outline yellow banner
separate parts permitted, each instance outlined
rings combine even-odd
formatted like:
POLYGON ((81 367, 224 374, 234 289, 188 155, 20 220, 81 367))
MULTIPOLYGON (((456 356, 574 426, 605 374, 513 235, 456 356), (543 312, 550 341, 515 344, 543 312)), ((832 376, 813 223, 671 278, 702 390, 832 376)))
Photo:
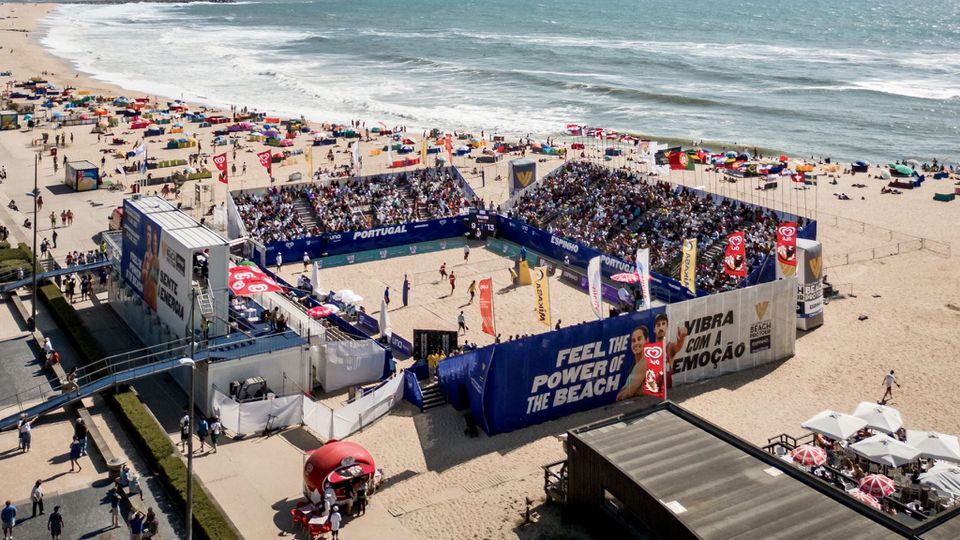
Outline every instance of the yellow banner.
POLYGON ((697 253, 697 239, 684 239, 682 246, 682 259, 680 273, 680 280, 681 284, 688 289, 691 293, 696 294, 696 275, 697 253))
POLYGON ((551 329, 551 320, 548 276, 546 267, 536 267, 533 271, 534 280, 533 280, 535 296, 537 321, 551 329))

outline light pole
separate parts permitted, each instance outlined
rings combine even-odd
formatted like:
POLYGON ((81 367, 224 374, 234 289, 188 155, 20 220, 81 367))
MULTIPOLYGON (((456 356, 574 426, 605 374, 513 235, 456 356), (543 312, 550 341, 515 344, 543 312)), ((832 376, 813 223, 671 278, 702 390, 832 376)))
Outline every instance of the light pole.
POLYGON ((37 220, 38 208, 38 198, 39 194, 38 185, 38 167, 40 156, 39 151, 35 157, 33 197, 33 235, 32 258, 32 273, 31 320, 30 330, 35 332, 36 328, 37 304, 37 273, 38 269, 37 248, 37 232, 38 224, 37 220))
MULTIPOLYGON (((193 491, 193 440, 195 397, 195 379, 196 367, 195 362, 191 367, 189 384, 188 425, 189 432, 187 465, 188 473, 187 483, 186 534, 186 540, 192 540, 193 491)), ((188 330, 190 341, 190 359, 195 358, 196 347, 195 338, 195 312, 197 291, 195 287, 191 287, 190 321, 188 330)))

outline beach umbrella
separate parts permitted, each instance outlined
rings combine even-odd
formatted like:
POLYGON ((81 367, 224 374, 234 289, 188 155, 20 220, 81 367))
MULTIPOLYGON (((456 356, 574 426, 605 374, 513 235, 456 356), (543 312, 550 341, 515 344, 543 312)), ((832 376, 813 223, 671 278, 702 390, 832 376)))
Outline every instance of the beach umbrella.
POLYGON ((826 452, 821 448, 808 444, 795 447, 790 453, 791 458, 797 463, 807 467, 811 467, 821 465, 826 462, 827 458, 826 452))
POLYGON ((891 179, 891 175, 889 171, 885 170, 881 170, 880 173, 881 178, 886 179, 891 179))
POLYGON ((925 473, 920 474, 918 478, 921 485, 929 486, 938 492, 941 496, 950 497, 960 497, 960 468, 953 464, 937 464, 925 473))
POLYGON ((906 165, 902 164, 896 164, 891 168, 898 173, 907 176, 912 176, 915 171, 910 167, 906 165))
POLYGON ((612 275, 611 279, 618 282, 630 284, 640 283, 640 275, 636 272, 631 273, 620 273, 612 275))
POLYGON ((866 421, 867 427, 887 433, 893 433, 902 427, 903 423, 900 412, 892 407, 878 404, 871 402, 860 402, 854 411, 853 415, 866 421))
POLYGON ((871 474, 863 477, 859 482, 859 491, 878 497, 883 497, 892 494, 895 490, 895 486, 894 481, 882 474, 871 474))
POLYGON ((951 461, 956 463, 960 463, 960 440, 955 436, 929 431, 907 430, 907 443, 920 451, 920 456, 951 461))
POLYGON ((898 467, 916 461, 920 454, 917 449, 886 434, 879 434, 850 445, 848 448, 863 457, 873 462, 894 467, 898 467))
POLYGON ((881 510, 881 505, 877 498, 872 495, 863 492, 858 489, 854 489, 847 492, 850 496, 866 505, 871 507, 877 510, 881 510))
POLYGON ((348 303, 354 303, 364 300, 361 296, 349 289, 345 289, 335 293, 335 298, 343 302, 348 303))
POLYGON ((781 154, 779 157, 779 161, 781 162, 785 162, 789 161, 789 157, 784 154, 781 154))
POLYGON ((824 435, 833 439, 842 440, 848 439, 866 426, 866 421, 860 418, 850 415, 830 410, 824 410, 800 425, 805 429, 824 435))
POLYGON ((307 312, 307 314, 313 318, 322 318, 327 317, 336 313, 329 305, 321 305, 310 308, 307 312))
POLYGON ((864 160, 858 160, 854 162, 855 165, 862 166, 869 166, 870 164, 868 161, 864 160))

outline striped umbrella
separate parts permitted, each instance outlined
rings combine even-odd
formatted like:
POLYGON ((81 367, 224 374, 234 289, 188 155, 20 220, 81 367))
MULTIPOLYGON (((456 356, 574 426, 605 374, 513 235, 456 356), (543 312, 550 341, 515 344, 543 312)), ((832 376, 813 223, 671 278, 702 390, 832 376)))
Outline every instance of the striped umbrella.
POLYGON ((881 505, 877 498, 872 495, 863 492, 859 490, 852 490, 847 492, 850 496, 866 505, 871 507, 877 510, 881 510, 881 505))
POLYGON ((791 458, 798 464, 809 467, 822 465, 826 461, 827 457, 826 452, 822 449, 812 445, 806 444, 794 448, 790 453, 791 458))
POLYGON ((636 272, 631 273, 621 273, 612 275, 611 279, 615 281, 630 284, 640 283, 640 275, 636 272))
POLYGON ((863 477, 859 483, 859 490, 865 493, 880 497, 891 495, 895 490, 895 485, 893 480, 882 474, 871 474, 863 477))

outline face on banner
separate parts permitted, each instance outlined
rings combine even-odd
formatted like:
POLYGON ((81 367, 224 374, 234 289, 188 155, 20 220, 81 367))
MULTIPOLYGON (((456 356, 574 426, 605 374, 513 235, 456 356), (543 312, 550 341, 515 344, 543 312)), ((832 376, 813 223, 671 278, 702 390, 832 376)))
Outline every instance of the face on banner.
POLYGON ((738 277, 746 277, 747 273, 746 266, 746 257, 745 232, 738 231, 730 234, 724 257, 724 270, 727 275, 738 277))
POLYGON ((777 241, 776 250, 777 260, 784 276, 789 277, 795 273, 796 267, 796 249, 797 223, 793 222, 781 222, 777 228, 777 241))

